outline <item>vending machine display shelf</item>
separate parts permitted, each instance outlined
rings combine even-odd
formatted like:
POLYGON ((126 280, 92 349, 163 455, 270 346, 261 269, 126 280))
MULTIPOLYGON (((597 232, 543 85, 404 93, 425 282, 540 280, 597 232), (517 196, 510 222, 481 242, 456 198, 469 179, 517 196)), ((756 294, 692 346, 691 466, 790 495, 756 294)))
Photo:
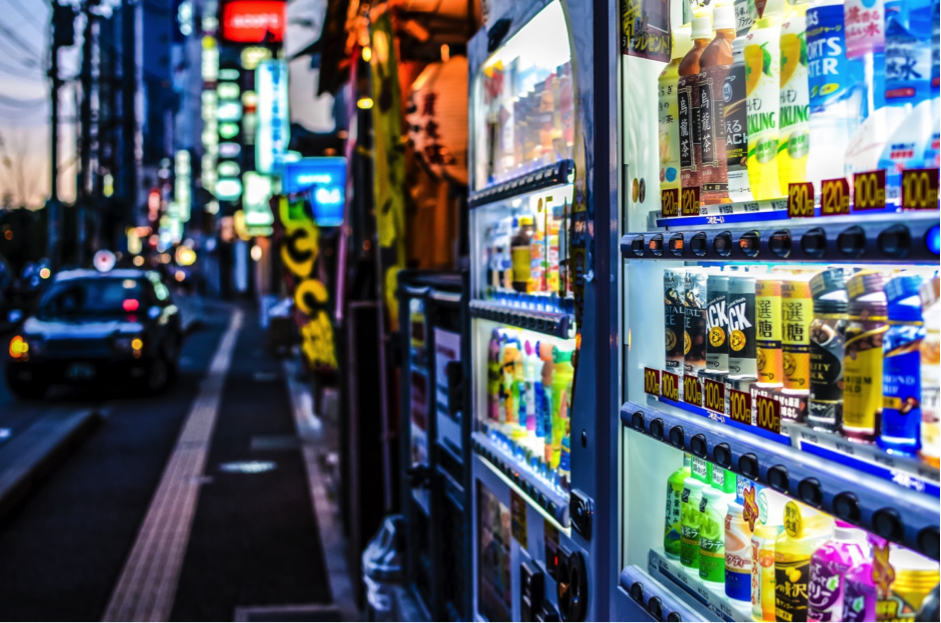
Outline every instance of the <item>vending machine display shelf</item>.
POLYGON ((572 183, 575 171, 575 164, 573 160, 566 159, 530 172, 506 181, 470 193, 468 202, 470 207, 474 208, 518 195, 559 185, 572 183))
POLYGON ((624 259, 681 261, 836 262, 895 263, 904 262, 938 262, 941 237, 938 210, 920 212, 857 214, 849 218, 844 216, 766 221, 758 223, 712 224, 688 228, 671 228, 665 232, 646 232, 626 233, 621 240, 621 252, 624 259))
POLYGON ((477 431, 472 434, 474 450, 495 470, 499 473, 536 507, 540 509, 566 530, 570 526, 569 503, 568 496, 557 489, 544 478, 530 469, 515 458, 504 448, 490 440, 484 433, 477 431))
POLYGON ((760 483, 891 541, 902 544, 936 560, 939 556, 938 496, 905 488, 895 480, 884 480, 871 470, 867 472, 784 444, 771 442, 763 438, 692 413, 677 409, 664 409, 628 402, 621 407, 621 419, 624 426, 700 458, 706 459, 749 479, 760 483))
POLYGON ((726 596, 722 587, 710 585, 700 579, 697 572, 683 567, 678 560, 673 560, 667 557, 662 549, 654 548, 649 551, 648 560, 648 568, 651 575, 669 587, 676 587, 675 594, 684 595, 697 603, 722 620, 732 622, 752 622, 751 603, 731 599, 726 596))
POLYGON ((471 316, 497 322, 501 324, 534 331, 564 339, 574 338, 574 317, 568 313, 523 309, 488 301, 472 300, 469 305, 471 316))

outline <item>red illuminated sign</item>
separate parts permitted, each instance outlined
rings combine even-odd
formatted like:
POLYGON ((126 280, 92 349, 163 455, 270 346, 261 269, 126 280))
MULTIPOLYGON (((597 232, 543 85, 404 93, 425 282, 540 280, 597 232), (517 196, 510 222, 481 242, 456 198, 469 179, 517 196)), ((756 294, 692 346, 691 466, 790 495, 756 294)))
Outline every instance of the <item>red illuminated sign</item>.
POLYGON ((281 0, 233 0, 224 4, 222 9, 221 30, 222 40, 239 43, 260 43, 265 42, 268 35, 268 41, 279 42, 283 40, 286 18, 285 3, 281 0))

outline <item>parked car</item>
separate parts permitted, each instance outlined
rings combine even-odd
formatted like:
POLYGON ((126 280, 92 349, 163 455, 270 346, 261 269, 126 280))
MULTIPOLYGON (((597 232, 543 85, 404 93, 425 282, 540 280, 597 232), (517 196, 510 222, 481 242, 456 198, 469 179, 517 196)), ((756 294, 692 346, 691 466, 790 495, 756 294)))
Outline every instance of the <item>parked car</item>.
POLYGON ((182 334, 179 310, 173 303, 170 292, 156 272, 139 270, 116 270, 105 273, 88 270, 75 270, 58 273, 43 293, 35 309, 9 341, 6 380, 11 391, 19 397, 29 399, 41 398, 50 385, 65 384, 80 386, 126 386, 129 382, 141 390, 156 392, 165 388, 176 377, 182 334))

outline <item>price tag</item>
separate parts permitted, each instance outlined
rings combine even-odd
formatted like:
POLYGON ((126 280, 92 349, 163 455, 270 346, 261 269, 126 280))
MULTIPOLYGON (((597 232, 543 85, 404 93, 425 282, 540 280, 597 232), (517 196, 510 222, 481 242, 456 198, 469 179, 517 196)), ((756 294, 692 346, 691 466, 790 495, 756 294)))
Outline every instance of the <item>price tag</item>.
POLYGON ((755 398, 756 422, 759 427, 766 430, 780 435, 780 420, 781 406, 778 400, 766 396, 758 395, 755 398))
POLYGON ((790 183, 788 189, 787 208, 788 218, 810 218, 814 216, 814 190, 812 182, 804 182, 802 183, 790 183))
POLYGON ((854 174, 854 211, 881 210, 885 208, 886 194, 886 178, 885 169, 854 174))
POLYGON ((907 169, 902 172, 902 210, 934 210, 939 208, 939 169, 907 169))
POLYGON ((679 216, 679 191, 678 187, 673 189, 666 189, 661 191, 661 214, 663 218, 675 217, 679 216))
POLYGON ((830 180, 823 180, 821 188, 821 216, 845 215, 850 213, 850 191, 848 182, 844 177, 830 180))
POLYGON ((752 401, 750 392, 745 392, 733 389, 729 389, 729 417, 733 420, 740 423, 748 425, 752 425, 752 412, 751 403, 752 401))
POLYGON ((645 368, 644 371, 644 393, 660 397, 660 371, 655 369, 645 368))
POLYGON ((682 216, 698 216, 700 213, 700 187, 696 186, 691 188, 683 188, 681 191, 681 210, 682 216))
POLYGON ((711 379, 704 379, 704 388, 705 408, 718 413, 725 414, 725 384, 711 379))
POLYGON ((662 374, 662 396, 675 402, 679 402, 679 379, 677 375, 664 371, 662 374))
POLYGON ((702 392, 700 383, 698 378, 694 376, 684 376, 684 402, 698 407, 702 407, 702 392))

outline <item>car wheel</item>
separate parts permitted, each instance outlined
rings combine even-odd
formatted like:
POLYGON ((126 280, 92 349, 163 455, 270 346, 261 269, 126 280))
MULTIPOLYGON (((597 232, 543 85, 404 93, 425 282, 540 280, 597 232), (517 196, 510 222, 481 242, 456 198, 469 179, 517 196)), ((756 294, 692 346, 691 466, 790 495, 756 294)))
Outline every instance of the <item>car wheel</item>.
POLYGON ((170 377, 170 366, 164 357, 159 357, 151 363, 147 380, 147 390, 152 393, 157 393, 165 389, 169 383, 170 377))
POLYGON ((39 400, 43 398, 47 390, 47 386, 43 384, 35 382, 12 381, 8 381, 8 386, 11 392, 18 398, 24 400, 39 400))

